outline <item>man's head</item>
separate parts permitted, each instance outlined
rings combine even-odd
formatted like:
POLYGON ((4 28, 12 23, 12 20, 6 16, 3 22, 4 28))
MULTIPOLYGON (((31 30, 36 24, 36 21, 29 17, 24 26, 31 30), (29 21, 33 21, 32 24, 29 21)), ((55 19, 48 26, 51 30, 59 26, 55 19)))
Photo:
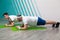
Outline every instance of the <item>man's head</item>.
POLYGON ((7 12, 2 15, 7 19, 9 18, 9 16, 7 12))
POLYGON ((18 21, 22 21, 22 16, 21 15, 17 15, 17 17, 18 21))

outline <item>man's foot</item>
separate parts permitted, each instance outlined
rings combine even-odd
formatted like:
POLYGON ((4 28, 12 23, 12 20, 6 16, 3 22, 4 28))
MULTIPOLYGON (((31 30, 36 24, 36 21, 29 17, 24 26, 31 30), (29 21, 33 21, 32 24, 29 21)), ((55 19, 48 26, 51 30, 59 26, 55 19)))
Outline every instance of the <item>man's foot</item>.
POLYGON ((55 28, 59 28, 59 24, 60 24, 58 21, 55 28))
POLYGON ((55 26, 55 24, 53 24, 52 27, 53 29, 55 26))

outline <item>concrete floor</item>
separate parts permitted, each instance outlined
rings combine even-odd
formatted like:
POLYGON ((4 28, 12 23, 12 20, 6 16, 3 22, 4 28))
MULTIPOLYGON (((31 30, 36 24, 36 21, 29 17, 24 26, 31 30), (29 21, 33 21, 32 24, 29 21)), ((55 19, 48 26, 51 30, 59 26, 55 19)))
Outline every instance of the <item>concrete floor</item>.
POLYGON ((47 26, 47 29, 45 30, 31 30, 27 31, 29 30, 22 31, 18 31, 14 32, 16 31, 11 31, 10 28, 6 28, 0 29, 0 40, 60 40, 60 27, 59 29, 55 29, 53 30, 51 26, 47 26))

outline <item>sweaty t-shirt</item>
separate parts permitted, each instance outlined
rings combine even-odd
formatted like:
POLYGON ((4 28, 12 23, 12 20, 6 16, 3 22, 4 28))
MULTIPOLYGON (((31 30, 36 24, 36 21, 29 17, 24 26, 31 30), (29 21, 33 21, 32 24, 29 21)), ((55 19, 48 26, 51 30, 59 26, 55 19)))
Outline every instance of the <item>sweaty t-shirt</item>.
POLYGON ((37 25, 37 23, 38 17, 34 16, 22 16, 22 20, 24 24, 29 24, 27 25, 33 26, 37 25))

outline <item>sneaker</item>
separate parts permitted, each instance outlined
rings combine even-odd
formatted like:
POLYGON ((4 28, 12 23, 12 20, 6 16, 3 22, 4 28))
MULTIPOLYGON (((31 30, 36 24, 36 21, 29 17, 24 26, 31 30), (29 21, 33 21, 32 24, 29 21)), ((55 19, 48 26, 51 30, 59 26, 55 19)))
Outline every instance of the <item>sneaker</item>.
POLYGON ((59 24, 60 24, 58 21, 55 28, 59 28, 59 24))
POLYGON ((53 29, 55 26, 55 24, 53 24, 52 27, 53 29))

